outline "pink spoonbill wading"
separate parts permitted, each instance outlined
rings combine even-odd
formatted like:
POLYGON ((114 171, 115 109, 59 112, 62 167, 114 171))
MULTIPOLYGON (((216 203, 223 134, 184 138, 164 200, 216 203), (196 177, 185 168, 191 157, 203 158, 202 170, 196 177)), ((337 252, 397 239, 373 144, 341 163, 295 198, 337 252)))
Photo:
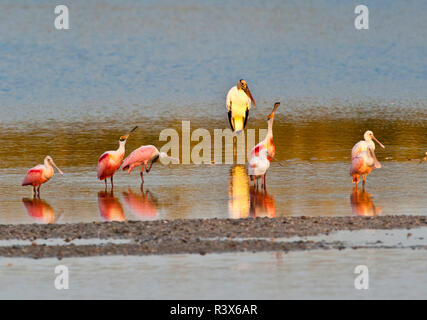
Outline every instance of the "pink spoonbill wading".
POLYGON ((248 173, 251 180, 251 181, 255 182, 256 179, 256 185, 258 189, 258 179, 262 178, 262 185, 265 190, 266 186, 266 182, 265 181, 266 177, 266 173, 270 166, 270 161, 268 160, 268 156, 270 156, 267 149, 263 148, 258 154, 258 155, 251 157, 248 167, 248 173))
POLYGON ((378 161, 375 155, 375 145, 374 141, 378 143, 382 148, 386 147, 376 139, 372 131, 367 130, 364 134, 364 140, 360 141, 354 145, 351 154, 351 161, 350 174, 352 177, 352 181, 355 185, 356 189, 360 180, 360 176, 362 176, 363 182, 363 189, 365 186, 365 181, 368 174, 375 168, 381 168, 381 165, 378 161))
POLYGON ((44 160, 44 165, 40 164, 28 170, 23 182, 22 185, 23 186, 31 185, 33 188, 33 195, 34 197, 38 196, 40 199, 40 188, 42 184, 50 180, 54 174, 54 169, 55 167, 62 176, 63 173, 56 165, 53 160, 50 156, 46 156, 44 160))
POLYGON ((130 132, 125 135, 120 137, 119 142, 119 148, 114 151, 107 151, 102 154, 98 160, 97 172, 98 180, 105 180, 105 188, 107 191, 107 179, 110 178, 111 182, 111 191, 114 188, 113 177, 115 173, 120 167, 122 163, 124 157, 125 151, 125 145, 130 133, 137 129, 136 125, 130 132))
POLYGON ((265 139, 255 146, 251 151, 251 158, 249 162, 248 171, 249 176, 252 182, 256 181, 258 187, 258 179, 262 178, 264 190, 266 187, 266 173, 270 165, 270 161, 274 158, 275 154, 275 146, 273 142, 273 127, 274 115, 276 111, 280 105, 280 102, 276 102, 272 111, 268 116, 268 131, 265 139))
POLYGON ((155 162, 159 159, 169 159, 176 163, 179 163, 179 159, 174 158, 170 157, 164 152, 160 152, 155 146, 151 145, 146 145, 140 147, 132 152, 123 162, 122 166, 122 170, 127 170, 128 174, 136 167, 141 166, 141 170, 140 174, 141 178, 141 186, 142 188, 144 183, 143 172, 145 168, 147 174, 150 171, 153 164, 155 162), (150 167, 147 166, 150 161, 150 167))

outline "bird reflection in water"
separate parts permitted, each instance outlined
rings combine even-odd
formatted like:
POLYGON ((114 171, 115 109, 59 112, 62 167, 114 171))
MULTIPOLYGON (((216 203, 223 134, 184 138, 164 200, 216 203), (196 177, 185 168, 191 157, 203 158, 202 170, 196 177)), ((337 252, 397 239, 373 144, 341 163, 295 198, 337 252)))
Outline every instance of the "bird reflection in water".
POLYGON ((26 209, 29 216, 36 221, 40 223, 50 224, 55 223, 58 219, 60 215, 55 218, 55 213, 53 208, 44 200, 37 198, 23 198, 22 201, 26 209))
POLYGON ((230 172, 229 189, 229 212, 230 218, 236 219, 241 218, 246 218, 249 216, 250 206, 249 184, 249 180, 246 168, 242 165, 236 165, 231 168, 230 172))
POLYGON ((111 191, 111 193, 103 191, 98 193, 98 205, 101 217, 107 221, 126 221, 124 211, 120 202, 114 195, 111 191))
POLYGON ((276 210, 275 201, 273 196, 268 194, 266 190, 261 191, 261 190, 257 188, 251 187, 250 190, 250 213, 251 217, 263 217, 276 218, 276 210))
POLYGON ((373 216, 380 215, 382 211, 382 207, 376 207, 373 202, 372 195, 363 190, 358 189, 354 187, 350 198, 351 202, 352 211, 353 215, 360 216, 373 216))
POLYGON ((142 188, 140 193, 135 193, 129 189, 128 192, 123 192, 123 198, 125 203, 129 208, 133 215, 140 219, 146 220, 147 219, 155 219, 157 216, 157 202, 149 190, 144 192, 142 188))
POLYGON ((230 171, 229 194, 229 211, 230 217, 234 219, 252 217, 268 217, 272 218, 276 217, 276 209, 274 197, 268 194, 267 190, 263 190, 252 187, 249 186, 249 181, 247 171, 245 167, 241 165, 235 165, 230 171))

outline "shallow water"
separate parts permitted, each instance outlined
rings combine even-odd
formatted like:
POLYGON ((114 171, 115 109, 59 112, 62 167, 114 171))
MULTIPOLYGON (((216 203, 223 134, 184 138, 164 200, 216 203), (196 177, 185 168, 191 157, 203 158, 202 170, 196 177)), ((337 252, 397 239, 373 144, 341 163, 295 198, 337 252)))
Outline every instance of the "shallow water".
POLYGON ((0 158, 0 223, 64 222, 172 218, 247 217, 251 216, 381 214, 427 214, 427 163, 417 163, 427 149, 427 84, 426 45, 427 7, 423 1, 375 3, 369 5, 372 17, 370 31, 364 32, 354 30, 354 3, 334 1, 293 2, 271 1, 247 1, 243 9, 230 2, 168 1, 148 1, 124 0, 109 4, 105 1, 74 1, 70 8, 71 30, 56 32, 53 27, 55 1, 7 0, 0 5, 0 158), (140 192, 138 172, 128 176, 122 172, 115 175, 116 187, 114 197, 103 194, 104 184, 96 180, 96 160, 105 151, 117 148, 119 137, 135 125, 141 126, 128 140, 127 152, 145 144, 164 145, 158 140, 162 129, 173 128, 181 134, 181 120, 191 121, 191 129, 204 128, 210 132, 229 127, 224 105, 226 92, 242 76, 247 80, 259 108, 251 110, 247 127, 255 129, 266 128, 266 117, 275 101, 282 101, 274 125, 276 156, 283 166, 274 161, 267 175, 267 194, 250 189, 245 168, 231 165, 155 165, 147 176, 144 192, 140 192), (350 150, 369 128, 387 148, 376 152, 384 167, 368 176, 367 194, 353 193, 349 174, 350 150), (20 186, 27 169, 41 162, 48 153, 66 175, 55 175, 42 189, 42 201, 31 201, 31 190, 20 186))
POLYGON ((9 289, 0 291, 0 298, 5 299, 171 299, 403 299, 424 299, 427 293, 426 261, 427 253, 423 250, 399 249, 369 249, 349 250, 338 250, 279 253, 232 253, 200 255, 176 255, 133 257, 102 257, 51 259, 34 260, 23 258, 3 258, 0 265, 0 285, 9 289), (57 265, 66 265, 69 270, 69 290, 56 290, 54 286, 55 275, 54 270, 57 265), (354 272, 357 265, 366 265, 369 271, 369 290, 355 290, 354 281, 357 276, 354 272))
POLYGON ((257 191, 250 187, 245 168, 241 166, 196 166, 183 169, 168 167, 157 170, 153 169, 146 178, 146 186, 143 193, 139 187, 139 175, 135 173, 128 176, 124 174, 117 175, 114 195, 105 194, 103 183, 96 180, 93 172, 85 171, 70 173, 63 177, 54 177, 42 190, 42 200, 31 200, 31 189, 18 186, 23 174, 15 170, 15 174, 7 173, 7 183, 2 186, 1 201, 0 223, 67 222, 79 222, 107 220, 114 221, 144 219, 205 218, 219 217, 224 218, 234 218, 294 215, 347 215, 426 214, 427 201, 425 197, 425 187, 426 171, 421 171, 419 164, 397 163, 389 162, 381 171, 375 172, 368 178, 367 192, 352 190, 347 163, 319 162, 285 162, 285 168, 273 164, 268 175, 267 192, 257 191), (332 166, 338 178, 332 179, 328 173, 332 166), (386 174, 404 169, 405 175, 386 174), (396 178, 399 184, 395 184, 396 178))
MULTIPOLYGON (((0 223, 71 222, 106 220, 196 218, 229 217, 233 218, 262 216, 307 215, 338 215, 427 214, 427 201, 426 194, 427 162, 420 162, 423 146, 427 145, 427 122, 419 119, 395 121, 382 121, 376 118, 366 121, 379 139, 386 145, 386 149, 377 148, 377 156, 383 167, 372 172, 367 179, 366 192, 353 190, 349 174, 350 152, 352 145, 360 139, 367 124, 361 124, 355 119, 321 119, 307 123, 295 120, 291 122, 280 113, 275 122, 274 135, 277 161, 273 161, 267 175, 267 192, 251 187, 245 166, 232 164, 198 164, 163 165, 157 162, 145 177, 144 192, 140 191, 140 180, 138 170, 133 171, 130 175, 119 171, 115 176, 115 191, 113 196, 104 192, 104 183, 96 179, 96 161, 103 152, 117 147, 117 138, 124 132, 117 129, 103 129, 101 122, 88 127, 71 128, 55 125, 51 128, 29 130, 16 128, 7 130, 0 138, 2 151, 7 155, 0 170, 0 223), (47 146, 36 141, 46 141, 49 146, 49 153, 65 174, 61 176, 57 174, 41 188, 41 201, 30 201, 32 191, 30 187, 21 187, 22 180, 28 168, 42 161, 47 146), (397 132, 406 132, 402 136, 397 132)), ((171 124, 153 126, 153 132, 147 136, 143 125, 129 139, 126 150, 132 150, 143 144, 156 144, 161 147, 166 142, 158 142, 158 135, 162 128, 174 127, 182 138, 180 123, 176 121, 171 124)), ((205 127, 212 133, 218 123, 213 120, 205 123, 205 127)), ((197 122, 191 125, 192 132, 204 123, 197 122)), ((182 140, 179 147, 182 153, 182 140)))
MULTIPOLYGON (((348 230, 340 230, 326 235, 322 234, 313 236, 302 236, 270 238, 262 237, 251 237, 250 239, 265 240, 273 242, 284 242, 307 241, 319 242, 323 241, 329 243, 338 242, 343 246, 347 248, 351 248, 355 246, 370 247, 375 247, 379 248, 383 247, 404 248, 419 246, 417 247, 427 246, 427 228, 421 227, 422 228, 408 229, 392 229, 380 230, 376 229, 348 230)), ((16 244, 27 245, 31 244, 31 240, 2 240, 0 244, 11 246, 16 244)), ((203 240, 227 240, 226 236, 219 238, 203 238, 203 240)), ((233 238, 233 241, 241 241, 248 240, 249 238, 240 237, 238 238, 233 238)), ((45 239, 40 241, 44 243, 45 239)), ((39 243, 40 239, 36 242, 39 243)))

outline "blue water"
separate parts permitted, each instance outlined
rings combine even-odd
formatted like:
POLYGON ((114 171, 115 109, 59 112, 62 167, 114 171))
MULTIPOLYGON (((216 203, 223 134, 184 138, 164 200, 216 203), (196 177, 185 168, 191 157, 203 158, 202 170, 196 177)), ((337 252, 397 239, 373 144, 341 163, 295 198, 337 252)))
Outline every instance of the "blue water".
POLYGON ((427 1, 363 1, 370 8, 370 30, 355 30, 354 23, 356 1, 249 1, 241 2, 219 1, 141 1, 133 0, 107 1, 103 0, 70 2, 70 30, 57 31, 54 27, 54 9, 58 1, 2 0, 0 7, 0 124, 54 120, 78 122, 87 120, 122 119, 141 117, 159 118, 173 116, 179 119, 186 117, 216 117, 223 114, 226 91, 241 78, 246 79, 260 107, 279 99, 283 102, 303 106, 317 104, 351 106, 368 103, 386 104, 405 115, 405 107, 416 106, 425 113, 426 108, 427 66, 425 57, 427 52, 427 1))
POLYGON ((50 258, 45 259, 5 258, 0 264, 0 282, 7 290, 0 290, 0 298, 5 299, 240 299, 415 299, 423 299, 426 295, 426 250, 396 249, 348 249, 346 250, 327 250, 295 252, 228 253, 200 255, 183 254, 136 257, 132 256, 80 257, 65 258, 60 261, 50 258), (56 275, 54 271, 57 265, 66 265, 69 269, 69 290, 56 290, 54 284, 56 275), (369 272, 369 290, 355 290, 354 282, 357 276, 354 272, 357 265, 367 265, 369 272))

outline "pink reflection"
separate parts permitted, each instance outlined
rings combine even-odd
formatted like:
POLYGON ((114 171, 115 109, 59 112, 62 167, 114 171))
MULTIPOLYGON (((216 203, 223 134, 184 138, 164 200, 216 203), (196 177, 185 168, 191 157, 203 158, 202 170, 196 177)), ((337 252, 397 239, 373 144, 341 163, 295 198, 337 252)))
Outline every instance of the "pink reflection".
POLYGON ((250 213, 252 217, 263 217, 276 218, 276 211, 275 200, 273 196, 268 194, 267 191, 262 191, 258 189, 251 187, 250 190, 250 213))
POLYGON ((364 191, 354 187, 350 198, 351 202, 352 211, 353 215, 360 216, 373 216, 380 215, 382 211, 382 207, 377 207, 373 204, 372 195, 364 191))
POLYGON ((28 198, 23 198, 22 201, 26 209, 29 216, 36 221, 40 223, 44 223, 49 224, 55 222, 55 214, 53 208, 45 201, 41 199, 37 198, 30 199, 28 198))
POLYGON ((135 193, 129 189, 128 192, 123 192, 123 199, 126 204, 129 208, 133 215, 134 215, 139 219, 155 219, 157 216, 157 212, 156 201, 148 189, 145 193, 142 189, 140 193, 135 193))
POLYGON ((105 192, 103 191, 98 193, 98 205, 101 217, 107 221, 124 221, 126 220, 122 206, 119 200, 111 193, 105 192))

